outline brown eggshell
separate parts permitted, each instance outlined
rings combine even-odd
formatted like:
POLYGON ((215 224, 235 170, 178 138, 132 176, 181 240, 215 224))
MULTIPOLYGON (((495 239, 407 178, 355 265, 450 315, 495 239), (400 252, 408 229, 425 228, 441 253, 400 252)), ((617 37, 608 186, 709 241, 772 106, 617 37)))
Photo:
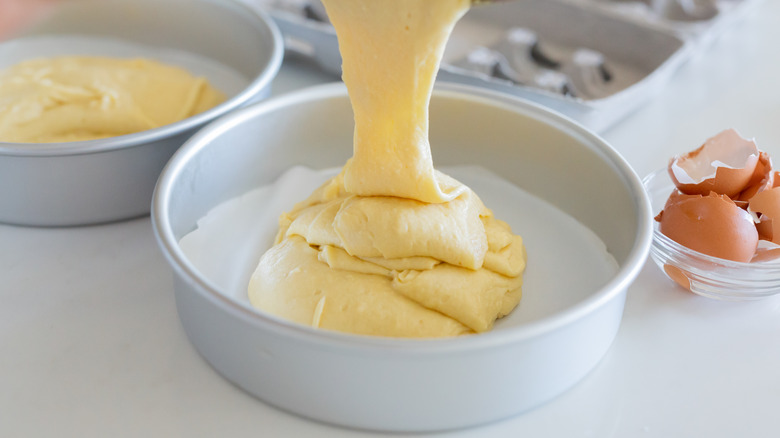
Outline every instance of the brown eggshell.
POLYGON ((775 182, 775 174, 778 172, 773 172, 773 168, 770 156, 765 151, 760 151, 758 163, 756 165, 754 173, 749 182, 746 189, 741 192, 735 201, 749 201, 756 193, 773 187, 775 182))
POLYGON ((668 200, 663 212, 659 216, 659 230, 669 238, 688 248, 714 257, 741 262, 749 262, 755 253, 758 243, 758 232, 750 214, 737 206, 728 197, 712 193, 707 196, 674 194, 668 200))
POLYGON ((672 206, 679 203, 684 200, 694 198, 701 198, 701 195, 689 195, 682 193, 677 189, 674 189, 670 194, 665 204, 664 208, 654 219, 658 222, 662 222, 664 212, 672 206))
POLYGON ((664 264, 663 269, 667 276, 683 288, 690 291, 691 287, 690 280, 686 274, 683 270, 675 266, 668 264, 664 264))
POLYGON ((760 221, 756 226, 760 238, 771 242, 780 244, 780 187, 776 187, 770 189, 761 191, 751 198, 749 202, 748 211, 752 212, 757 214, 760 221))
POLYGON ((685 194, 693 194, 707 195, 712 191, 734 198, 741 192, 747 188, 754 175, 759 158, 759 151, 754 141, 742 138, 734 129, 728 129, 707 140, 701 147, 687 154, 674 157, 669 161, 668 172, 676 187, 685 194))

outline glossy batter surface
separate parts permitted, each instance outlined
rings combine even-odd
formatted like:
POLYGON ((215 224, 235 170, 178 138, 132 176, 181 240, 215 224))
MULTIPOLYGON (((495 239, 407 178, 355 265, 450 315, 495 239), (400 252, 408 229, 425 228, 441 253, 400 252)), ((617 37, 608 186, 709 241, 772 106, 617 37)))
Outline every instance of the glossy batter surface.
POLYGON ((0 72, 0 142, 43 143, 89 140, 129 134, 155 128, 181 120, 204 111, 224 101, 226 96, 210 86, 206 79, 194 76, 183 69, 146 59, 125 59, 98 57, 73 56, 35 59, 26 61, 0 72))

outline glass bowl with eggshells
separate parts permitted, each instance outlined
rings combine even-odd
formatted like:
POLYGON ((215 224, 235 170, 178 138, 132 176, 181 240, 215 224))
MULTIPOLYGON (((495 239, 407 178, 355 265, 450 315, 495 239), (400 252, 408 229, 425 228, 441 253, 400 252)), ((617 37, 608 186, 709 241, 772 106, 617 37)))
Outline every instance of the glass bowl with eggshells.
POLYGON ((650 199, 655 216, 651 257, 667 277, 685 289, 704 297, 735 301, 760 299, 780 293, 780 173, 774 169, 769 154, 759 149, 754 139, 746 139, 733 129, 728 129, 708 139, 697 149, 671 158, 668 167, 655 171, 644 178, 643 182, 650 199))

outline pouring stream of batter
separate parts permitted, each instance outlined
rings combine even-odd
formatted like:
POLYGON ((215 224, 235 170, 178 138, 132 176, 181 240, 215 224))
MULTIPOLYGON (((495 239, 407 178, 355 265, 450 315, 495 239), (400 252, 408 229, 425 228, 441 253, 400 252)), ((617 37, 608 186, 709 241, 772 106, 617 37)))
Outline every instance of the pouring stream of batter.
POLYGON ((263 255, 249 284, 249 298, 255 307, 290 320, 315 327, 368 335, 415 337, 451 336, 490 330, 494 321, 510 312, 519 303, 526 256, 522 241, 505 222, 496 219, 471 189, 434 169, 428 139, 428 104, 447 38, 458 19, 468 10, 468 0, 324 0, 324 5, 336 30, 343 59, 343 77, 349 92, 355 119, 353 155, 340 173, 282 216, 275 245, 263 255))

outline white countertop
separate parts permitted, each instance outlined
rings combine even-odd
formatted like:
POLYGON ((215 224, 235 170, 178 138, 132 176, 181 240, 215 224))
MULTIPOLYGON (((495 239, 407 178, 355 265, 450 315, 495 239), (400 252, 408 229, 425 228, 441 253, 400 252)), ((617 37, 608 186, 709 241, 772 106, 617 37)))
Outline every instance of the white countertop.
MULTIPOLYGON (((190 345, 177 319, 171 273, 156 245, 148 217, 108 225, 58 229, 29 228, 0 225, 0 437, 228 437, 376 437, 385 435, 342 429, 308 421, 265 405, 227 382, 207 365, 190 345)), ((581 383, 548 404, 511 419, 481 427, 432 436, 464 437, 777 437, 780 424, 780 297, 745 303, 717 302, 679 290, 649 261, 629 291, 623 322, 614 344, 601 363, 581 383)), ((709 136, 733 126, 746 136, 756 138, 760 148, 780 158, 780 1, 765 2, 683 66, 668 85, 648 104, 603 135, 642 176, 665 165, 671 155, 693 149, 709 136)), ((286 62, 274 87, 278 93, 331 79, 293 62, 286 62)))

